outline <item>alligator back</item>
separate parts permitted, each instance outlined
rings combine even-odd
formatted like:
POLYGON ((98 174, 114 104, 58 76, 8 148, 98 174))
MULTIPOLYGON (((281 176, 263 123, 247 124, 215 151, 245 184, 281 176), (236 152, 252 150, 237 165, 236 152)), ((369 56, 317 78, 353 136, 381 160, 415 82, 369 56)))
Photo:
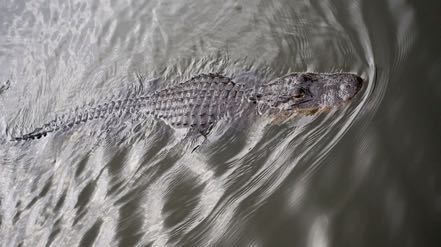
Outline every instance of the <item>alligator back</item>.
POLYGON ((134 96, 97 105, 80 108, 57 117, 29 133, 19 136, 13 138, 13 140, 25 140, 39 138, 53 132, 60 130, 67 130, 78 124, 86 122, 95 119, 109 117, 120 117, 125 114, 138 114, 152 116, 163 121, 176 128, 192 128, 202 133, 206 133, 220 118, 233 114, 241 109, 241 105, 249 102, 245 96, 245 90, 244 86, 233 82, 230 78, 215 74, 203 74, 194 77, 187 81, 158 91, 151 94, 134 96))
POLYGON ((237 84, 230 79, 220 75, 210 74, 208 75, 201 75, 194 77, 188 81, 173 87, 162 90, 152 95, 149 101, 152 103, 150 108, 149 113, 175 127, 180 128, 196 128, 202 130, 212 125, 221 118, 228 115, 232 115, 239 110, 242 104, 248 103, 245 93, 243 85, 237 84))

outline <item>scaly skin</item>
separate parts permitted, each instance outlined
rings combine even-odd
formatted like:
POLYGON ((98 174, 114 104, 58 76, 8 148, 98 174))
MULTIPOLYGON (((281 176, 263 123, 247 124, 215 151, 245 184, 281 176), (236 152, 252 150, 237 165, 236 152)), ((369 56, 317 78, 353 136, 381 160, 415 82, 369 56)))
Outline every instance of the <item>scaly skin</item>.
POLYGON ((362 84, 362 79, 355 75, 347 73, 326 74, 316 73, 294 73, 260 85, 250 85, 233 82, 230 78, 215 74, 204 74, 196 76, 189 80, 169 88, 163 89, 148 95, 140 95, 120 100, 115 100, 92 107, 88 107, 60 116, 29 133, 12 139, 17 140, 26 140, 40 138, 52 132, 69 129, 80 123, 110 116, 116 117, 128 113, 135 113, 152 116, 165 122, 176 128, 183 128, 194 129, 206 136, 219 119, 226 117, 234 117, 243 109, 247 107, 255 107, 259 114, 289 113, 310 112, 315 112, 321 109, 337 106, 352 99, 360 89, 362 84))

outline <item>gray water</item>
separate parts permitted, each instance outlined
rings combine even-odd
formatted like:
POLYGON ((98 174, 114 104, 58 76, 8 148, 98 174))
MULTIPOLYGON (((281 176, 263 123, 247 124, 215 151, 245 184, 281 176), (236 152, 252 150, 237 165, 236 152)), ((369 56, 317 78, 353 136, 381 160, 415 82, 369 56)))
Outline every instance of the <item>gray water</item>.
POLYGON ((378 246, 439 246, 441 239, 441 80, 441 4, 436 1, 383 0, 345 1, 316 0, 136 1, 19 1, 5 0, 0 2, 0 246, 378 246), (116 121, 98 120, 30 142, 10 142, 10 137, 32 130, 61 113, 89 103, 95 104, 126 95, 138 87, 136 74, 144 75, 146 91, 180 82, 200 73, 217 72, 237 80, 248 77, 270 80, 295 71, 359 73, 366 81, 363 90, 349 105, 322 114, 295 117, 280 124, 264 119, 220 124, 196 152, 191 152, 194 143, 186 143, 184 134, 154 120, 127 118, 116 121))

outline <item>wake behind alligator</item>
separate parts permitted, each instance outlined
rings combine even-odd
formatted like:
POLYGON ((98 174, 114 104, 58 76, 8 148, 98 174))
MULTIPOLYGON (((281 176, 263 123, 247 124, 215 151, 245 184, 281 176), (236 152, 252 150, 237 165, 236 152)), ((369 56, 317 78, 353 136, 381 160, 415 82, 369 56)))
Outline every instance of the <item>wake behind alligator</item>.
POLYGON ((293 73, 259 85, 251 85, 247 83, 235 82, 230 78, 217 74, 204 74, 196 76, 187 81, 178 84, 146 95, 138 95, 119 100, 115 100, 94 106, 89 106, 58 117, 29 133, 12 138, 17 141, 40 138, 50 133, 69 129, 78 124, 110 116, 119 117, 125 114, 137 113, 159 119, 176 128, 185 128, 193 130, 203 135, 208 135, 212 127, 221 119, 238 117, 242 109, 249 108, 255 109, 260 115, 274 115, 280 113, 287 115, 302 113, 313 113, 319 110, 338 106, 349 101, 358 93, 362 86, 362 80, 359 76, 349 73, 293 73))

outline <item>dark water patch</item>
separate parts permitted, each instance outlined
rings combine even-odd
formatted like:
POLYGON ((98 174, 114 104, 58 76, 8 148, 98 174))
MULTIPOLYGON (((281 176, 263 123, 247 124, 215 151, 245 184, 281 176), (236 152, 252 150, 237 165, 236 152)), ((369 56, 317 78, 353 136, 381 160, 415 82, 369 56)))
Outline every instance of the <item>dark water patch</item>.
POLYGON ((125 148, 121 148, 121 150, 109 150, 110 154, 111 152, 113 156, 112 158, 107 166, 109 172, 113 177, 117 177, 124 167, 124 165, 126 162, 126 158, 128 154, 128 150, 125 148))
POLYGON ((81 219, 83 217, 86 215, 86 208, 90 203, 91 199, 93 196, 97 186, 96 181, 91 181, 83 188, 79 194, 77 199, 77 203, 75 204, 74 208, 77 209, 77 213, 73 223, 73 225, 76 225, 81 219))
POLYGON ((54 228, 48 238, 48 240, 45 246, 47 247, 51 246, 54 240, 57 236, 58 235, 60 234, 61 230, 58 228, 55 229, 54 228))
POLYGON ((62 208, 64 203, 65 203, 67 192, 65 191, 63 191, 61 196, 59 198, 56 204, 55 203, 54 211, 56 212, 58 211, 62 208))
POLYGON ((204 186, 204 185, 196 185, 193 177, 185 176, 185 172, 183 175, 178 175, 172 183, 168 185, 167 194, 164 205, 162 209, 162 213, 165 217, 164 223, 166 227, 171 228, 182 223, 186 219, 197 204, 198 202, 198 198, 194 196, 200 194, 204 186))
POLYGON ((102 225, 103 221, 99 219, 94 223, 90 229, 88 229, 84 236, 81 240, 79 246, 95 246, 95 241, 98 236, 100 229, 102 225))
POLYGON ((167 243, 169 244, 176 245, 181 238, 185 235, 185 229, 193 219, 192 214, 194 214, 197 206, 200 202, 199 196, 204 188, 205 184, 198 184, 196 179, 186 175, 185 173, 176 177, 176 181, 172 181, 169 185, 163 208, 161 212, 164 218, 164 227, 170 229, 170 237, 167 243))
POLYGON ((53 225, 51 233, 48 237, 47 241, 46 246, 51 246, 51 245, 56 238, 60 233, 62 228, 62 224, 63 222, 62 218, 58 219, 57 219, 53 225))
POLYGON ((79 162, 75 173, 75 177, 77 177, 78 178, 85 169, 86 165, 88 164, 89 156, 84 157, 80 162, 79 162))
POLYGON ((17 211, 14 216, 12 221, 14 225, 15 224, 16 224, 20 218, 20 217, 22 213, 22 212, 21 210, 17 210, 17 211))
POLYGON ((116 240, 119 244, 119 246, 133 246, 138 244, 143 234, 141 230, 144 220, 142 216, 141 203, 142 205, 142 197, 137 193, 130 193, 130 197, 125 198, 125 202, 120 206, 119 212, 118 227, 116 230, 116 240))

